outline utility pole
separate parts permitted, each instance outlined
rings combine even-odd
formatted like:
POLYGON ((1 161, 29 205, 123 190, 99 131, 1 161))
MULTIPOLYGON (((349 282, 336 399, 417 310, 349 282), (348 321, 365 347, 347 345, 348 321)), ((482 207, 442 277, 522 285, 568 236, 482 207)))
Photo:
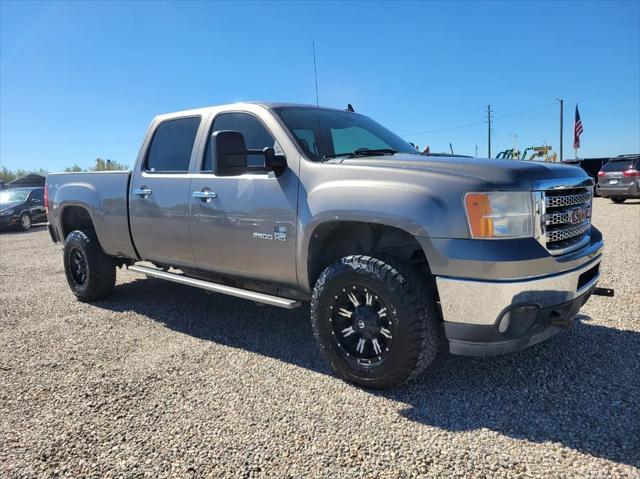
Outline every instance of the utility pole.
POLYGON ((487 111, 488 131, 488 158, 491 158, 491 128, 492 116, 491 118, 492 113, 490 105, 487 106, 487 111))
POLYGON ((478 146, 476 143, 475 148, 475 156, 477 159, 478 155, 478 146))
POLYGON ((509 134, 510 138, 511 136, 513 140, 513 148, 512 153, 513 157, 516 157, 516 140, 518 136, 517 134, 509 134))
POLYGON ((560 104, 560 162, 564 161, 563 160, 563 99, 557 98, 560 104))

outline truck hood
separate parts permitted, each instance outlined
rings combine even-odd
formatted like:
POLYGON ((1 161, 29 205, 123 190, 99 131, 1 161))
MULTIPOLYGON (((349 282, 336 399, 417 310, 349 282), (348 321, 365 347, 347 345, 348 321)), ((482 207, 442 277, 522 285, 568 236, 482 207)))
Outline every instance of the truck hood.
POLYGON ((568 178, 587 178, 586 174, 581 168, 557 163, 550 163, 531 161, 496 159, 489 159, 458 157, 441 157, 406 154, 396 154, 392 156, 383 156, 363 157, 333 160, 331 162, 339 162, 353 166, 362 166, 397 169, 413 170, 419 172, 459 176, 476 180, 485 187, 493 187, 498 189, 519 190, 531 190, 534 183, 544 180, 568 178))

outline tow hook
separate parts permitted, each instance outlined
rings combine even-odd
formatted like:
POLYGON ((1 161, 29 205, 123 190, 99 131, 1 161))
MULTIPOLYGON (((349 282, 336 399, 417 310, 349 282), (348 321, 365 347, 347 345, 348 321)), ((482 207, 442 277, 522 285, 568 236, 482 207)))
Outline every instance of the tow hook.
POLYGON ((614 290, 610 288, 606 288, 596 287, 593 291, 592 293, 593 295, 610 297, 614 297, 614 290))

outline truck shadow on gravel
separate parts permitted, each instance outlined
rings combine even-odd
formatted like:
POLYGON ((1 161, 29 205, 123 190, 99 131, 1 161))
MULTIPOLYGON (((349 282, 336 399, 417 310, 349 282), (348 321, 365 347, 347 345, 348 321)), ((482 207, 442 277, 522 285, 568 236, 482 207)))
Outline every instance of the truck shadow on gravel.
MULTIPOLYGON (((472 431, 484 428, 510 437, 539 443, 552 442, 595 456, 638 467, 640 462, 640 333, 589 324, 590 317, 581 315, 571 330, 562 332, 543 344, 506 356, 482 358, 458 357, 444 352, 416 382, 391 391, 370 393, 408 405, 399 412, 405 419, 450 431, 472 431)), ((93 304, 112 311, 135 311, 178 332, 227 346, 246 350, 325 374, 332 374, 315 346, 308 318, 309 312, 307 306, 293 311, 258 306, 250 302, 220 295, 209 295, 199 290, 154 279, 141 279, 117 286, 111 298, 93 304)))

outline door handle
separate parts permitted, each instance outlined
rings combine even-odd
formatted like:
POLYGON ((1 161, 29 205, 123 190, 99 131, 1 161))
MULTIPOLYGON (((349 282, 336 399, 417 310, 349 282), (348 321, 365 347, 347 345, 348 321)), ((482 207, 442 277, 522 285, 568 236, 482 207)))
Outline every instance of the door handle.
POLYGON ((152 190, 144 187, 142 188, 134 189, 133 192, 133 194, 138 195, 142 198, 146 198, 148 196, 152 194, 152 190))
POLYGON ((217 194, 215 192, 208 190, 204 190, 200 191, 195 191, 191 194, 194 198, 198 198, 205 202, 211 202, 212 199, 217 198, 217 194))

